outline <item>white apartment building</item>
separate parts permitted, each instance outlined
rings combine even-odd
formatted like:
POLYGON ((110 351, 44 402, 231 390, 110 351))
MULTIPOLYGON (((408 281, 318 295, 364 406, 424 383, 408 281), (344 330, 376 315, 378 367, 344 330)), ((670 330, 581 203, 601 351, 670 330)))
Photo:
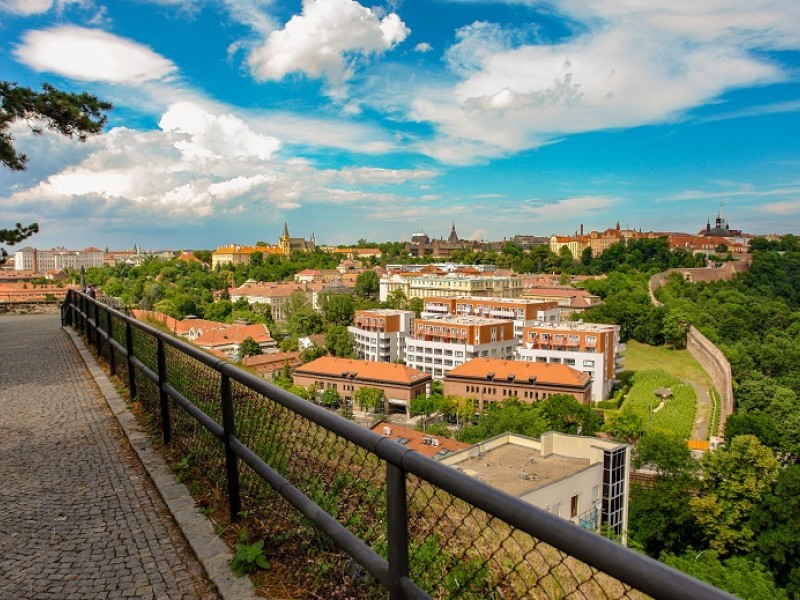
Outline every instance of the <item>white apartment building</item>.
POLYGON ((405 359, 405 352, 406 340, 412 336, 412 325, 415 315, 415 311, 410 311, 387 309, 376 309, 374 310, 359 310, 355 312, 354 325, 347 328, 354 338, 355 344, 354 350, 357 356, 364 360, 376 362, 394 362, 405 359))
POLYGON ((45 273, 49 271, 54 271, 71 269, 78 270, 82 267, 87 268, 104 266, 104 251, 91 247, 80 250, 68 250, 64 248, 56 248, 48 250, 38 250, 32 247, 24 247, 15 253, 14 269, 18 271, 33 271, 37 273, 45 273))
POLYGON ((521 296, 524 290, 522 277, 485 274, 450 273, 445 275, 423 274, 395 274, 385 275, 380 279, 379 296, 380 301, 386 301, 392 292, 399 290, 408 298, 443 297, 469 296, 503 298, 516 298, 521 296))
POLYGON ((422 318, 446 316, 459 316, 503 319, 512 321, 514 325, 514 336, 521 340, 524 327, 539 322, 557 322, 561 319, 558 303, 554 301, 544 302, 518 298, 492 298, 469 296, 460 296, 451 298, 426 297, 423 301, 422 318))
POLYGON ((406 365, 431 374, 434 379, 441 380, 447 371, 477 357, 512 360, 517 342, 513 334, 513 322, 507 320, 470 317, 448 317, 440 318, 416 319, 413 324, 412 338, 406 341, 406 365))
POLYGON ((549 432, 542 435, 540 439, 506 433, 461 451, 443 457, 440 462, 460 470, 464 473, 586 529, 596 531, 604 524, 622 537, 624 543, 628 525, 628 513, 630 466, 630 446, 592 437, 549 432))
POLYGON ((625 345, 620 343, 619 325, 584 323, 579 321, 573 322, 566 321, 551 323, 537 323, 523 328, 522 340, 516 351, 516 360, 532 362, 563 364, 592 375, 592 388, 591 399, 596 402, 607 399, 613 386, 616 374, 623 369, 625 345))

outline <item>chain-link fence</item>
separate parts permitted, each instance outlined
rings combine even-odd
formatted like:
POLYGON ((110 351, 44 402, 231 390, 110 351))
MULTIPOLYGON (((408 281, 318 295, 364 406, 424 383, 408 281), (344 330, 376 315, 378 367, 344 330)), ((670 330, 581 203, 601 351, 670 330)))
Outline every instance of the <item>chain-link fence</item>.
POLYGON ((484 599, 549 598, 732 598, 725 593, 491 487, 301 399, 196 348, 75 292, 65 302, 64 321, 84 331, 115 369, 172 446, 229 499, 232 517, 244 511, 258 526, 268 554, 292 562, 303 586, 303 597, 384 598, 440 598, 484 599))

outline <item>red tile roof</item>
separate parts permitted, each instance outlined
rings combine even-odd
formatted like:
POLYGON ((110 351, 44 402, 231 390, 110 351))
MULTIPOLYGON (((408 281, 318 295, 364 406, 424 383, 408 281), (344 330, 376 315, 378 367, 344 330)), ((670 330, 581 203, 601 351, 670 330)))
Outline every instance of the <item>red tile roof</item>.
POLYGON ((431 435, 424 432, 390 423, 381 420, 370 429, 374 432, 396 440, 405 441, 404 445, 429 457, 433 457, 437 454, 453 453, 470 447, 470 445, 450 438, 431 435))
POLYGON ((254 325, 231 325, 224 329, 215 329, 205 332, 199 337, 195 339, 194 343, 200 346, 213 348, 219 346, 224 346, 232 344, 239 344, 248 337, 252 338, 258 344, 274 341, 273 340, 265 324, 256 324, 254 325))
POLYGON ((466 377, 480 379, 486 381, 488 375, 493 373, 493 380, 497 383, 513 381, 519 383, 527 383, 531 377, 535 377, 536 382, 543 385, 551 384, 583 387, 589 383, 591 376, 569 366, 555 363, 542 363, 480 358, 475 358, 447 372, 445 377, 466 377))
POLYGON ((295 373, 306 375, 319 374, 334 377, 341 377, 343 373, 355 373, 354 378, 362 380, 368 380, 407 385, 415 385, 422 381, 427 381, 431 379, 431 375, 401 364, 393 363, 383 363, 327 356, 323 356, 297 369, 295 373))

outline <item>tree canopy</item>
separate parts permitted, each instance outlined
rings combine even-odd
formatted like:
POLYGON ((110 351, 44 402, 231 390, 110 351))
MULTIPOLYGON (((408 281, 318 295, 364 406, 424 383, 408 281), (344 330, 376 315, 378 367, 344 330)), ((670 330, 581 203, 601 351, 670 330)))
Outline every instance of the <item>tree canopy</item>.
MULTIPOLYGON (((25 170, 29 160, 27 155, 16 150, 13 137, 8 131, 15 121, 23 120, 27 121, 33 134, 41 134, 46 129, 54 130, 66 136, 74 137, 84 142, 89 136, 100 132, 108 119, 104 113, 112 108, 112 104, 101 100, 87 93, 73 93, 61 91, 49 84, 43 84, 41 93, 26 87, 20 87, 14 82, 0 81, 0 161, 6 167, 15 171, 25 170)), ((26 226, 18 222, 14 229, 0 229, 0 242, 12 246, 40 231, 37 222, 26 226)), ((5 248, 0 248, 0 265, 8 255, 5 248)))

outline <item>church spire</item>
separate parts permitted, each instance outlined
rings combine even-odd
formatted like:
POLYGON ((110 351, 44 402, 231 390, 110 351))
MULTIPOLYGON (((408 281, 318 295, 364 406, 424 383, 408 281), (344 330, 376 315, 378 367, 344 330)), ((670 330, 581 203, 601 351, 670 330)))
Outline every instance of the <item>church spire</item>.
POLYGON ((454 221, 453 220, 451 227, 451 231, 447 241, 450 243, 457 243, 459 240, 458 236, 456 232, 454 221))

